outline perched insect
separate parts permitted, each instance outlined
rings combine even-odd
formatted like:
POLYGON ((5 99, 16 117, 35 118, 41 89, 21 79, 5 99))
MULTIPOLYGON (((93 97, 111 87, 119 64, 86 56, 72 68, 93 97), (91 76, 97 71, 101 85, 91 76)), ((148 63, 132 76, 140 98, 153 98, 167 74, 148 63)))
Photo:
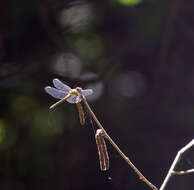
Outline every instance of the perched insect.
POLYGON ((82 96, 84 97, 92 94, 93 92, 93 90, 92 89, 88 89, 84 90, 82 88, 78 87, 77 87, 74 89, 72 89, 67 85, 62 82, 58 79, 53 79, 53 83, 55 87, 56 88, 48 86, 46 88, 45 86, 45 91, 49 94, 55 98, 60 99, 59 101, 54 104, 50 106, 50 109, 52 109, 56 107, 58 105, 66 101, 70 103, 78 105, 77 106, 77 107, 79 114, 80 122, 83 126, 85 123, 85 121, 83 109, 80 103, 82 100, 82 96))

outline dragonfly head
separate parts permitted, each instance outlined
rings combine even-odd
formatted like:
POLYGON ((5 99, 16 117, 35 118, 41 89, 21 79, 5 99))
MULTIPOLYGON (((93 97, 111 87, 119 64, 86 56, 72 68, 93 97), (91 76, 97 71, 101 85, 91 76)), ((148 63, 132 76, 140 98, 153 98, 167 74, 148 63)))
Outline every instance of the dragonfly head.
POLYGON ((82 92, 82 88, 80 87, 76 87, 76 89, 78 93, 82 92))

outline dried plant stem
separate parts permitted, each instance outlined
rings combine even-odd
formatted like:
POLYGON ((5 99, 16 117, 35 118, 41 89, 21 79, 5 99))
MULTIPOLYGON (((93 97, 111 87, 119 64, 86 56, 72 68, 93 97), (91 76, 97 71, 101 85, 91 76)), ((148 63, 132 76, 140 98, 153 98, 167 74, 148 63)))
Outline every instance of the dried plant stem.
POLYGON ((85 117, 83 109, 81 103, 76 103, 76 106, 78 111, 80 123, 82 126, 85 124, 85 117))
POLYGON ((190 170, 182 171, 173 171, 172 174, 177 175, 182 175, 192 173, 194 173, 194 169, 188 169, 190 170))
POLYGON ((49 107, 49 109, 53 109, 54 108, 60 104, 66 101, 71 95, 72 94, 68 94, 66 97, 60 100, 54 104, 49 107))
POLYGON ((100 164, 100 169, 103 171, 105 171, 109 169, 109 159, 106 143, 104 139, 105 135, 104 137, 104 133, 102 129, 99 129, 96 131, 95 138, 98 151, 99 158, 100 164))
MULTIPOLYGON (((169 180, 172 176, 173 175, 177 174, 178 173, 174 171, 174 169, 176 165, 180 159, 183 153, 189 149, 194 145, 194 139, 192 140, 185 146, 180 150, 178 152, 168 172, 166 177, 163 182, 163 183, 160 188, 160 190, 164 190, 164 189, 166 186, 169 180)), ((180 176, 180 171, 179 174, 180 176)))
POLYGON ((84 103, 94 120, 95 121, 99 128, 103 130, 104 134, 107 139, 117 151, 121 156, 127 163, 135 172, 143 182, 145 182, 150 188, 154 190, 158 190, 153 184, 146 179, 143 175, 134 165, 130 160, 120 149, 115 143, 112 139, 107 133, 101 124, 98 120, 97 118, 91 109, 85 98, 86 97, 82 97, 84 103))

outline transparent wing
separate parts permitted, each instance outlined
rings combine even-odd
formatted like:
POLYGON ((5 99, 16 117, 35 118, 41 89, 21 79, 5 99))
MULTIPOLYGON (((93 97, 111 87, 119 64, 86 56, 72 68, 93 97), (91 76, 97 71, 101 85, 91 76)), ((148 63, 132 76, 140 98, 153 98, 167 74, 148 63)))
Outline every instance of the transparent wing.
POLYGON ((56 88, 64 91, 68 91, 72 89, 67 85, 63 83, 58 79, 53 79, 53 83, 56 88))
POLYGON ((69 93, 61 90, 58 90, 58 89, 48 86, 46 88, 45 86, 45 91, 49 94, 55 98, 60 99, 61 99, 67 96, 68 94, 69 93))
POLYGON ((79 96, 73 95, 71 97, 67 99, 68 102, 74 104, 74 103, 78 103, 81 102, 81 98, 79 96))
POLYGON ((85 89, 87 90, 82 90, 80 93, 81 95, 86 96, 93 94, 93 90, 91 89, 85 89))

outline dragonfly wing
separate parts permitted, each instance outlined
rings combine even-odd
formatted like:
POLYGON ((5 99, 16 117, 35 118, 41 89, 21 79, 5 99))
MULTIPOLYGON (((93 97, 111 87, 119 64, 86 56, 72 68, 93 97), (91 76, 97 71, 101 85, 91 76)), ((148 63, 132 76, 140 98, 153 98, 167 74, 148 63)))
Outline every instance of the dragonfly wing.
POLYGON ((64 91, 70 91, 71 89, 69 86, 63 83, 58 79, 53 79, 53 83, 56 88, 64 91))
POLYGON ((65 98, 68 94, 69 93, 61 90, 58 90, 58 89, 48 86, 46 88, 45 86, 45 91, 49 94, 55 98, 60 99, 61 99, 65 98))
POLYGON ((80 93, 81 95, 86 96, 93 94, 93 90, 91 89, 85 89, 87 90, 82 90, 80 93))
POLYGON ((74 103, 78 103, 81 102, 81 98, 79 96, 73 95, 71 97, 67 99, 68 102, 74 104, 74 103))

